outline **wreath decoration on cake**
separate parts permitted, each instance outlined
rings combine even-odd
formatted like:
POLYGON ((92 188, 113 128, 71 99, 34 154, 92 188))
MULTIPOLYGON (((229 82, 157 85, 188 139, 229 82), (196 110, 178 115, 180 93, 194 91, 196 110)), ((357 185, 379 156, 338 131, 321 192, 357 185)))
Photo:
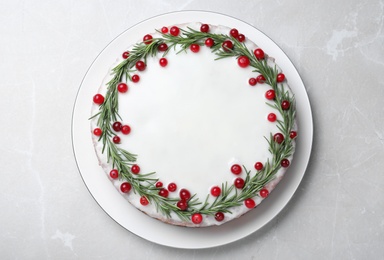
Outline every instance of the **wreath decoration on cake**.
POLYGON ((122 56, 124 60, 112 69, 113 77, 107 84, 107 91, 105 95, 97 94, 93 97, 93 102, 99 106, 99 112, 90 118, 97 118, 97 128, 93 129, 93 133, 103 145, 102 153, 106 153, 108 163, 112 164, 113 170, 109 173, 112 179, 120 178, 123 182, 120 187, 121 192, 127 193, 132 191, 140 195, 140 203, 145 206, 152 202, 158 211, 168 218, 174 212, 182 221, 191 221, 195 224, 201 223, 203 214, 213 216, 220 222, 224 217, 223 213, 231 213, 231 208, 244 204, 248 209, 256 206, 252 198, 256 196, 267 197, 269 192, 264 187, 273 179, 280 168, 289 166, 290 162, 287 158, 292 155, 297 134, 295 130, 295 101, 294 96, 284 89, 282 84, 286 80, 284 74, 278 72, 277 68, 268 65, 267 56, 262 49, 249 50, 244 43, 246 39, 244 35, 239 33, 237 29, 232 29, 228 35, 209 33, 209 25, 203 24, 198 31, 191 28, 181 29, 176 26, 162 28, 159 32, 161 36, 156 38, 148 34, 144 36, 143 41, 134 45, 131 50, 124 52, 122 56), (198 52, 200 47, 206 45, 218 59, 235 57, 240 67, 252 66, 254 72, 260 74, 256 77, 248 80, 251 86, 265 83, 272 87, 265 94, 266 99, 271 103, 266 103, 282 115, 282 120, 278 120, 272 115, 267 120, 276 121, 279 132, 264 138, 268 144, 272 159, 262 163, 258 161, 255 165, 256 173, 252 175, 250 170, 243 166, 236 164, 231 167, 232 173, 239 174, 243 169, 246 174, 245 179, 237 178, 233 184, 224 183, 213 188, 204 201, 184 189, 180 190, 180 198, 169 198, 167 189, 163 188, 158 179, 153 176, 154 172, 141 175, 139 165, 135 164, 137 156, 119 147, 120 137, 115 133, 120 131, 124 134, 129 134, 130 127, 119 122, 121 118, 118 110, 118 95, 128 90, 127 81, 137 82, 140 78, 134 72, 145 70, 147 57, 161 54, 160 65, 165 67, 167 63, 166 55, 170 49, 179 46, 183 52, 189 49, 193 52, 198 52), (207 202, 210 196, 214 197, 213 203, 207 202))

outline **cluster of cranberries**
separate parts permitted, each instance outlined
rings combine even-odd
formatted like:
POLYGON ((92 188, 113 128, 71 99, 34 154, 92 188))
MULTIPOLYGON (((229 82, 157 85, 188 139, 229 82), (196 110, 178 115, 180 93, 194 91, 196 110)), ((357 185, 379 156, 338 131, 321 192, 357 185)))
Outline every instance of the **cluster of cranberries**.
MULTIPOLYGON (((129 182, 123 182, 120 186, 120 191, 123 193, 127 193, 131 190, 132 186, 129 182)), ((112 169, 109 174, 112 179, 117 179, 119 176, 119 171, 116 169, 112 169)), ((140 170, 140 166, 136 164, 135 164, 131 166, 131 172, 134 174, 139 174, 140 170)))

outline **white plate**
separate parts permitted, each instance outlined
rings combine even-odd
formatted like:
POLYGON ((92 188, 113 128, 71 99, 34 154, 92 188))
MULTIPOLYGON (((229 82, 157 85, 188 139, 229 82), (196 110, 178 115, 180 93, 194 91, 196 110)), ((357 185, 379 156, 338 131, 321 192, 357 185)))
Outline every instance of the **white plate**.
POLYGON ((111 218, 131 232, 145 239, 155 243, 171 247, 192 249, 213 247, 223 245, 243 238, 258 230, 270 221, 286 206, 298 187, 304 175, 310 157, 313 134, 313 127, 310 103, 303 83, 294 66, 285 54, 274 42, 261 32, 243 21, 217 13, 198 11, 183 11, 181 12, 169 13, 148 19, 128 29, 111 42, 98 56, 90 67, 81 84, 74 106, 72 124, 72 137, 74 153, 80 173, 88 189, 96 201, 111 218), (299 130, 299 135, 294 160, 285 177, 267 199, 256 208, 238 219, 217 227, 199 228, 184 228, 162 223, 147 216, 132 206, 124 199, 110 182, 99 165, 92 144, 89 119, 93 97, 110 67, 126 48, 140 39, 144 32, 150 32, 160 28, 165 25, 179 24, 188 22, 202 22, 217 25, 222 25, 232 28, 237 28, 248 37, 262 48, 266 53, 275 58, 277 63, 282 69, 289 80, 289 84, 295 95, 297 103, 297 118, 299 130))

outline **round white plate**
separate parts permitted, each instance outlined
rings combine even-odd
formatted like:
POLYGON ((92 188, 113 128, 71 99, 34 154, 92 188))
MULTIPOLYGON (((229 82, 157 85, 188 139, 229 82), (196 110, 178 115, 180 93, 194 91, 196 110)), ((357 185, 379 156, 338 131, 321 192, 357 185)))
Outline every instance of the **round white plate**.
POLYGON ((243 238, 258 230, 270 221, 286 206, 298 187, 304 175, 310 157, 313 134, 313 129, 311 109, 308 97, 303 83, 293 64, 280 48, 270 39, 261 32, 245 22, 221 14, 201 11, 181 11, 162 15, 148 19, 128 29, 111 42, 98 56, 90 67, 81 84, 74 106, 72 124, 72 137, 74 153, 80 173, 88 189, 96 201, 111 218, 131 232, 145 239, 155 243, 171 247, 192 249, 213 247, 223 245, 243 238), (89 118, 91 114, 92 97, 97 91, 102 81, 110 67, 127 47, 140 39, 144 32, 151 32, 164 26, 188 22, 202 22, 217 25, 222 25, 232 28, 237 28, 260 47, 268 54, 276 59, 276 63, 280 66, 289 80, 289 85, 295 94, 297 106, 297 116, 299 135, 294 160, 285 177, 267 199, 256 208, 238 219, 217 227, 197 228, 185 228, 162 223, 147 216, 129 204, 111 183, 99 165, 92 143, 89 118))

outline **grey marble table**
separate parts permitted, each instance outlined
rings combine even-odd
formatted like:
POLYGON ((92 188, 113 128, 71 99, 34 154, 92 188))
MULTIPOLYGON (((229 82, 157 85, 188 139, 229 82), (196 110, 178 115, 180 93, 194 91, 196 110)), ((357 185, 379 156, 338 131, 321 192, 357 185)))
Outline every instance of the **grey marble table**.
POLYGON ((381 259, 384 255, 384 104, 384 0, 344 1, 232 1, 222 0, 206 1, 200 0, 178 1, 174 0, 148 1, 49 1, 45 0, 25 1, 2 0, 0 4, 0 85, 1 133, 0 230, 0 259, 366 259, 381 259), (272 38, 288 55, 301 75, 310 98, 314 120, 314 140, 311 160, 303 180, 293 198, 277 217, 264 227, 251 235, 229 245, 203 250, 174 249, 155 244, 140 238, 121 227, 102 210, 89 193, 81 178, 73 155, 71 139, 71 122, 73 106, 79 86, 89 66, 101 50, 116 36, 138 22, 156 15, 177 10, 206 10, 230 15, 251 24, 272 38))

